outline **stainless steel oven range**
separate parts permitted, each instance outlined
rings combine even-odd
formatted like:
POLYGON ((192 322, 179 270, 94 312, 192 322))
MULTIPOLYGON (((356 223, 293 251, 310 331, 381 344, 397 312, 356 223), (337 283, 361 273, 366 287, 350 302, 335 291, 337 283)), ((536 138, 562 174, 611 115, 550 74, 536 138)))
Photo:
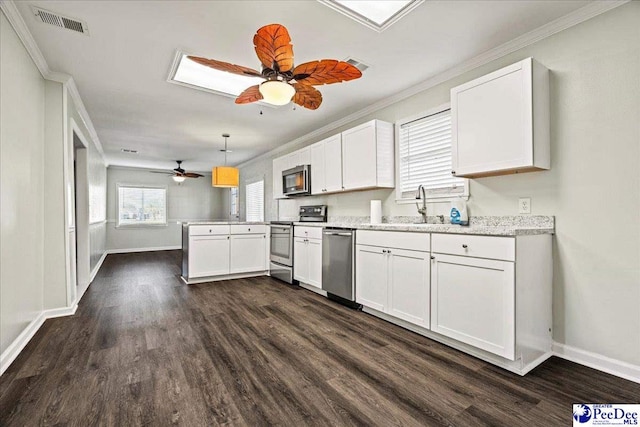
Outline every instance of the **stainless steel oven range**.
POLYGON ((270 276, 291 284, 293 283, 293 222, 281 221, 272 221, 270 224, 270 276))
MULTIPOLYGON (((271 233, 270 248, 270 275, 275 278, 293 285, 293 268, 295 260, 293 254, 293 222, 289 221, 272 221, 270 224, 271 233)), ((327 222, 327 205, 315 205, 313 206, 301 206, 299 210, 299 221, 307 223, 310 222, 327 222)))

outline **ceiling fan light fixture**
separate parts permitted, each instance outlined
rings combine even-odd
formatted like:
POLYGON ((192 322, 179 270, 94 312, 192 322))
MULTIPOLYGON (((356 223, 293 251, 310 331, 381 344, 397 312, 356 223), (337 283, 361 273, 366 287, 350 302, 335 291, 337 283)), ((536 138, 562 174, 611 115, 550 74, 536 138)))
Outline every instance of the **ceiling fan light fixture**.
POLYGON ((187 177, 175 175, 171 178, 177 183, 181 183, 185 181, 187 177))
POLYGON ((260 84, 259 91, 262 96, 264 101, 270 104, 280 106, 288 104, 296 92, 293 86, 285 82, 277 80, 270 80, 260 84))
POLYGON ((213 168, 212 173, 212 187, 230 188, 234 188, 239 186, 239 170, 234 167, 222 166, 218 166, 213 168))

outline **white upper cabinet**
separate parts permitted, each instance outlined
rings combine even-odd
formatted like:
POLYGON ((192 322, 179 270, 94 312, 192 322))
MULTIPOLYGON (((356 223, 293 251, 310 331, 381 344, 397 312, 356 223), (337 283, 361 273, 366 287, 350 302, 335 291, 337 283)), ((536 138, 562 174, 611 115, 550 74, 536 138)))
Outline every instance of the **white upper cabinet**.
POLYGON ((462 177, 477 177, 550 169, 549 94, 549 71, 531 58, 527 59, 451 89, 452 137, 452 174, 462 177))
POLYGON ((312 194, 322 194, 332 192, 342 191, 342 150, 341 133, 328 138, 315 144, 310 147, 311 167, 311 182, 312 194))
POLYGON ((380 187, 385 188, 393 188, 395 179, 394 174, 394 137, 393 124, 377 120, 373 120, 349 130, 342 132, 342 186, 344 190, 350 190, 380 187))
POLYGON ((282 171, 288 168, 285 167, 286 157, 280 157, 273 160, 273 196, 275 199, 284 198, 283 190, 282 171))
POLYGON ((301 165, 311 165, 311 193, 315 195, 344 191, 374 188, 394 188, 395 183, 394 160, 394 135, 393 124, 377 120, 373 120, 328 138, 317 143, 273 160, 274 199, 285 198, 282 189, 282 171, 301 165))

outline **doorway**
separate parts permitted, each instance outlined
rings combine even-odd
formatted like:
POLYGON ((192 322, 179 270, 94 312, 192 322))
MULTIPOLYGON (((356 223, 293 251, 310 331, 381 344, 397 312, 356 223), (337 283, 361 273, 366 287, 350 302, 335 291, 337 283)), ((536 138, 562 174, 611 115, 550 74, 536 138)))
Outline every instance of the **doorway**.
POLYGON ((78 133, 74 128, 73 133, 73 166, 71 171, 73 175, 69 180, 70 186, 69 200, 72 206, 69 206, 70 220, 71 225, 70 229, 75 231, 74 235, 69 237, 71 266, 70 267, 72 278, 71 283, 74 288, 72 292, 74 301, 80 297, 89 285, 90 267, 89 212, 88 159, 87 148, 78 133), (75 274, 75 280, 72 279, 75 274))

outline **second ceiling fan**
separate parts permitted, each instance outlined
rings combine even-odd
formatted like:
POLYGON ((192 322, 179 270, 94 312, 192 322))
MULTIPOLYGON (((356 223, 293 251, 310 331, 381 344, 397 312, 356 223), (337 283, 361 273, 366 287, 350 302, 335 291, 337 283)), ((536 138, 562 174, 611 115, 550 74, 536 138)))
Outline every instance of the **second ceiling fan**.
POLYGON ((336 83, 360 78, 362 74, 360 70, 348 62, 331 59, 326 59, 308 62, 294 67, 293 54, 293 49, 288 31, 282 24, 271 24, 260 28, 254 36, 253 41, 256 53, 262 65, 261 72, 254 69, 217 60, 193 56, 187 57, 200 64, 222 71, 246 76, 261 77, 265 79, 263 83, 246 88, 235 100, 235 104, 245 104, 263 100, 274 105, 284 105, 292 101, 299 105, 312 110, 317 109, 322 102, 322 94, 314 86, 336 83))

